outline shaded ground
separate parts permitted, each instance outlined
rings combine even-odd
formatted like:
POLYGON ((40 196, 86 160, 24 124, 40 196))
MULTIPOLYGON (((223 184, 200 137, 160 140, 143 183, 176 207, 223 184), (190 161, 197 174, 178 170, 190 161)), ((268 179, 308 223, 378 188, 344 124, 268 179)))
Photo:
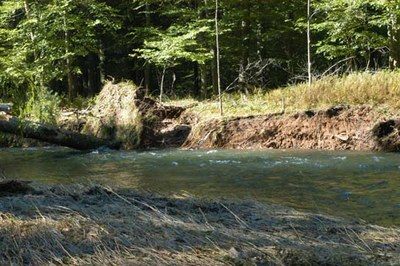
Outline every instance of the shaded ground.
POLYGON ((67 187, 37 188, 30 195, 11 195, 0 197, 0 264, 25 264, 38 265, 61 264, 80 265, 95 264, 118 265, 373 265, 396 265, 400 260, 400 230, 354 223, 326 216, 303 213, 284 207, 253 202, 205 201, 185 195, 160 196, 127 190, 114 190, 97 186, 89 188, 73 186, 67 187))

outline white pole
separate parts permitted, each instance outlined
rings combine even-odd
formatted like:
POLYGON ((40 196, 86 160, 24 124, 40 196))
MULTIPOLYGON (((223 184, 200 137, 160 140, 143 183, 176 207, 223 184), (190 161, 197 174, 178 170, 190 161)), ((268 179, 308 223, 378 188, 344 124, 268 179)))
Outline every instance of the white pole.
POLYGON ((311 69, 312 65, 311 60, 311 35, 310 31, 311 31, 310 27, 311 21, 311 0, 308 0, 307 5, 307 42, 308 60, 308 84, 309 92, 311 91, 312 81, 312 76, 311 69))

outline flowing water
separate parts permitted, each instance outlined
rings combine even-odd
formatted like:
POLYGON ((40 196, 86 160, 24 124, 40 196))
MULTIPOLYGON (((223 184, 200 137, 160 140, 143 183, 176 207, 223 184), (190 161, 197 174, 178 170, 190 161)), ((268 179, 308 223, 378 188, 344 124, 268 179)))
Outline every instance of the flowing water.
POLYGON ((0 166, 7 176, 46 184, 95 183, 118 187, 129 187, 158 192, 188 193, 197 196, 210 198, 255 199, 264 202, 281 204, 303 210, 345 217, 352 217, 370 222, 388 226, 400 226, 400 154, 388 153, 300 151, 236 151, 224 150, 194 151, 170 150, 136 152, 114 151, 100 151, 85 153, 59 148, 41 148, 39 149, 0 149, 0 166))

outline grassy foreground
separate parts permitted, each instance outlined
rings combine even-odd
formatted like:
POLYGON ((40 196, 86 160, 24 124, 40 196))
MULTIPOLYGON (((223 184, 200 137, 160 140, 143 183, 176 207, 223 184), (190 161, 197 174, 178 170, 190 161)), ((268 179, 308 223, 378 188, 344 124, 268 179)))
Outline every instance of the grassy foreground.
POLYGON ((396 265, 400 260, 400 230, 349 222, 325 216, 298 212, 288 208, 251 202, 207 201, 180 195, 161 196, 126 190, 115 190, 98 186, 87 188, 77 186, 44 188, 32 195, 0 197, 0 264, 28 265, 93 265, 258 265, 396 265))
MULTIPOLYGON (((380 71, 375 73, 367 72, 358 72, 341 77, 333 76, 327 76, 318 80, 314 81, 311 91, 306 83, 273 90, 268 92, 264 92, 260 90, 248 95, 236 93, 229 94, 227 93, 223 94, 224 112, 225 117, 256 115, 281 112, 284 109, 286 113, 291 113, 313 109, 324 109, 338 105, 365 105, 380 106, 384 108, 396 108, 400 107, 400 71, 380 71)), ((186 105, 196 103, 197 105, 190 110, 203 117, 217 117, 219 113, 217 100, 198 102, 192 99, 185 99, 187 100, 171 101, 168 104, 177 105, 186 105)))

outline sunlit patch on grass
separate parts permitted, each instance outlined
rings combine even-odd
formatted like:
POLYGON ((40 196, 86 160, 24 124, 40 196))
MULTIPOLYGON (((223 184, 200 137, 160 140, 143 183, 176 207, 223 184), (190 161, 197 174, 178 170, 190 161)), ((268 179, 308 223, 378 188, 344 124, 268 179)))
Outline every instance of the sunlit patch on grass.
MULTIPOLYGON (((379 71, 374 73, 368 72, 363 72, 353 73, 342 77, 332 76, 327 76, 315 81, 310 90, 307 83, 299 84, 267 91, 257 90, 251 94, 235 93, 224 93, 223 98, 224 114, 227 117, 257 115, 261 115, 269 113, 278 113, 284 111, 287 113, 293 113, 311 109, 324 109, 332 106, 341 105, 359 105, 382 106, 381 108, 398 108, 400 105, 400 71, 379 71)), ((212 100, 202 101, 197 101, 194 99, 187 99, 171 101, 167 104, 182 105, 195 105, 190 110, 202 117, 219 117, 219 112, 218 108, 217 97, 212 100)))

